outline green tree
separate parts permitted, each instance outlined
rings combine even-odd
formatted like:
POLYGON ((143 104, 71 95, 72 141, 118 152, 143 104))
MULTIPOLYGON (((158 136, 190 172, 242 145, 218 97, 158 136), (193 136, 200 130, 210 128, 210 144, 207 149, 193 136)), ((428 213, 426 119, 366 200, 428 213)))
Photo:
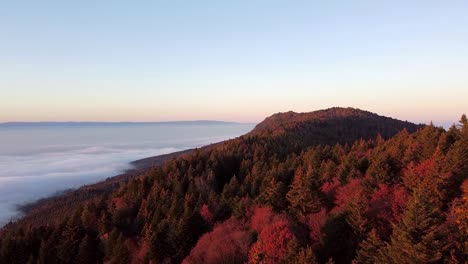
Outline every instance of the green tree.
POLYGON ((302 249, 296 257, 294 261, 294 263, 299 264, 314 264, 318 263, 316 259, 315 255, 311 247, 310 248, 309 246, 304 249, 302 249))
POLYGON ((298 169, 295 174, 293 182, 289 191, 286 195, 287 200, 289 201, 291 210, 298 215, 304 216, 309 213, 315 213, 319 211, 321 207, 321 205, 318 193, 313 187, 312 177, 305 175, 302 169, 298 169))
POLYGON ((75 261, 77 264, 86 263, 92 264, 94 263, 98 263, 98 252, 99 252, 96 241, 91 237, 87 234, 81 241, 80 246, 79 244, 78 254, 75 261))
POLYGON ((391 238, 391 242, 387 245, 386 250, 380 261, 390 263, 433 263, 441 260, 445 246, 442 240, 443 236, 440 226, 442 219, 442 213, 440 210, 440 202, 436 194, 427 186, 421 185, 414 189, 413 194, 408 203, 407 208, 402 217, 401 221, 395 226, 391 238))
POLYGON ((77 211, 74 216, 73 216, 67 221, 64 229, 61 235, 60 243, 57 247, 57 257, 61 262, 66 263, 72 263, 72 261, 76 256, 78 252, 78 247, 81 241, 82 237, 84 237, 85 233, 81 220, 81 212, 77 211))
POLYGON ((112 263, 115 264, 126 264, 130 263, 130 253, 126 245, 125 244, 125 240, 124 235, 120 234, 114 246, 113 251, 112 263))
POLYGON ((283 182, 275 180, 275 178, 272 178, 268 183, 268 184, 266 188, 263 192, 260 197, 260 200, 266 204, 271 205, 274 210, 278 212, 284 209, 285 207, 285 198, 284 200, 286 188, 283 183, 283 182))
POLYGON ((379 254, 380 249, 384 246, 384 244, 378 235, 375 229, 372 229, 365 240, 361 242, 359 246, 360 248, 357 253, 357 259, 358 263, 367 264, 371 264, 376 263, 377 257, 379 254))
POLYGON ((53 247, 48 243, 43 240, 40 245, 38 257, 38 261, 37 262, 38 264, 42 264, 55 263, 54 258, 54 254, 53 247))

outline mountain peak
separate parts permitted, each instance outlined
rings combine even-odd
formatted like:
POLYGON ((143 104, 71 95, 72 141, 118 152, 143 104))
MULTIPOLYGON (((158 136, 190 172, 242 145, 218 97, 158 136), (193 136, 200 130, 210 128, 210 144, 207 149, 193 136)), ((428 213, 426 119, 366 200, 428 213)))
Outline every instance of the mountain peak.
POLYGON ((257 125, 252 132, 254 134, 258 133, 273 132, 273 134, 277 134, 280 132, 284 132, 285 128, 292 125, 292 124, 306 122, 313 120, 321 120, 342 118, 353 117, 378 117, 378 115, 373 113, 355 108, 347 107, 348 108, 340 107, 334 107, 326 109, 309 112, 305 112, 299 113, 293 111, 283 112, 276 113, 267 118, 262 122, 257 125))
POLYGON ((404 129, 408 130, 409 132, 416 131, 420 126, 407 121, 403 121, 383 116, 367 111, 355 108, 334 107, 330 108, 311 112, 297 113, 292 111, 277 113, 267 118, 255 127, 248 135, 255 136, 287 136, 290 142, 310 142, 310 144, 321 143, 335 144, 336 143, 347 143, 360 138, 367 139, 371 139, 379 135, 385 138, 390 137, 404 129))

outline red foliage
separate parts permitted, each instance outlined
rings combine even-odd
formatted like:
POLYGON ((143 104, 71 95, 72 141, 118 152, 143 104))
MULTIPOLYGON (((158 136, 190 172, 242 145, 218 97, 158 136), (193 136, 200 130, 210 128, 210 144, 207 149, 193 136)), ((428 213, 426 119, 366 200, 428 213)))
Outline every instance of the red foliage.
POLYGON ((143 263, 145 258, 149 251, 149 247, 147 242, 143 242, 141 246, 139 248, 135 255, 134 255, 132 260, 132 264, 136 264, 143 263))
POLYGON ((336 207, 332 209, 333 213, 338 213, 343 211, 347 209, 348 204, 355 202, 362 202, 366 200, 364 196, 365 195, 364 190, 361 184, 361 179, 352 179, 349 183, 345 185, 338 188, 335 201, 336 207))
POLYGON ((340 185, 339 179, 335 178, 330 182, 326 182, 322 185, 321 189, 324 194, 331 200, 333 200, 335 197, 337 189, 340 185))
POLYGON ((395 185, 392 190, 393 191, 393 195, 392 208, 393 216, 396 221, 400 221, 402 213, 406 208, 407 202, 409 198, 409 194, 408 194, 403 186, 399 185, 395 185))
POLYGON ((307 217, 307 225, 309 229, 309 237, 313 243, 313 247, 321 243, 322 237, 322 233, 321 229, 325 222, 328 216, 326 211, 327 210, 323 208, 322 210, 317 213, 313 214, 309 214, 307 217))
POLYGON ((260 234, 259 239, 252 247, 249 254, 249 263, 259 263, 268 264, 279 263, 285 256, 287 252, 288 248, 288 243, 295 238, 289 227, 288 220, 279 220, 268 226, 264 228, 260 234))
POLYGON ((121 197, 117 197, 113 199, 113 202, 115 206, 116 211, 117 210, 121 209, 126 208, 126 204, 123 198, 121 197))
POLYGON ((405 190, 403 186, 397 185, 390 187, 385 184, 379 184, 379 189, 373 193, 370 200, 369 209, 369 216, 375 220, 376 227, 380 234, 386 236, 390 235, 392 228, 392 223, 396 223, 400 220, 401 214, 404 210, 408 199, 408 195, 405 190))
POLYGON ((250 233, 247 226, 234 218, 232 218, 216 226, 211 233, 207 233, 200 238, 196 245, 191 251, 190 255, 182 261, 184 264, 213 263, 246 263, 250 242, 250 233))
POLYGON ((451 224, 463 233, 468 234, 468 178, 462 184, 461 188, 463 193, 461 197, 454 199, 451 210, 450 209, 448 221, 451 224))
POLYGON ((204 220, 208 223, 212 223, 213 215, 210 211, 208 205, 204 204, 200 210, 200 214, 204 220))
POLYGON ((272 211, 271 207, 256 207, 252 210, 254 210, 253 215, 251 219, 251 226, 257 233, 261 233, 264 228, 272 223, 275 217, 275 215, 272 211))
POLYGON ((403 181, 406 187, 410 189, 414 189, 416 185, 425 184, 429 183, 429 182, 433 181, 433 177, 436 173, 435 168, 435 163, 433 159, 429 159, 424 161, 417 165, 416 166, 413 162, 409 164, 406 170, 404 170, 404 174, 403 181))

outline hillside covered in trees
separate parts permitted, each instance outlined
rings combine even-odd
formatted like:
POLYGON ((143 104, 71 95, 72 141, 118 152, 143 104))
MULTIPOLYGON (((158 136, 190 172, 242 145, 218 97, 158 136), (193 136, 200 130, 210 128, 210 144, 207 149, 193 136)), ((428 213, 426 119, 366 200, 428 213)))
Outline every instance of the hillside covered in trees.
POLYGON ((350 108, 333 108, 309 113, 279 113, 268 118, 247 135, 212 146, 184 153, 151 168, 137 171, 126 177, 83 188, 64 197, 53 198, 22 219, 10 223, 0 230, 0 263, 182 263, 187 264, 212 263, 466 263, 468 248, 468 119, 463 115, 459 123, 447 130, 431 125, 417 125, 350 108))

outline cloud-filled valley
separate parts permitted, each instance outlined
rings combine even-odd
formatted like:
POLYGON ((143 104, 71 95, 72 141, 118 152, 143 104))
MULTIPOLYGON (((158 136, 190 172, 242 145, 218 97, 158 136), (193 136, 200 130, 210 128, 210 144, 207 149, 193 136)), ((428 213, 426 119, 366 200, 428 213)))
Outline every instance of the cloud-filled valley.
POLYGON ((52 128, 46 131, 33 129, 29 131, 0 131, 1 136, 0 143, 0 225, 19 216, 18 206, 56 193, 71 188, 76 188, 86 184, 90 184, 118 174, 132 168, 131 161, 147 157, 169 153, 193 147, 197 147, 231 138, 247 132, 252 126, 238 125, 230 125, 224 129, 209 127, 188 127, 140 128, 125 128, 108 131, 108 138, 104 135, 98 136, 88 129, 78 132, 73 130, 52 128), (122 129, 127 130, 126 136, 122 135, 116 136, 122 129), (206 136, 201 134, 202 130, 213 131, 206 136), (47 133, 47 138, 37 135, 47 133), (57 135, 57 140, 53 140, 53 134, 57 135), (13 137, 17 145, 11 144, 13 137))

